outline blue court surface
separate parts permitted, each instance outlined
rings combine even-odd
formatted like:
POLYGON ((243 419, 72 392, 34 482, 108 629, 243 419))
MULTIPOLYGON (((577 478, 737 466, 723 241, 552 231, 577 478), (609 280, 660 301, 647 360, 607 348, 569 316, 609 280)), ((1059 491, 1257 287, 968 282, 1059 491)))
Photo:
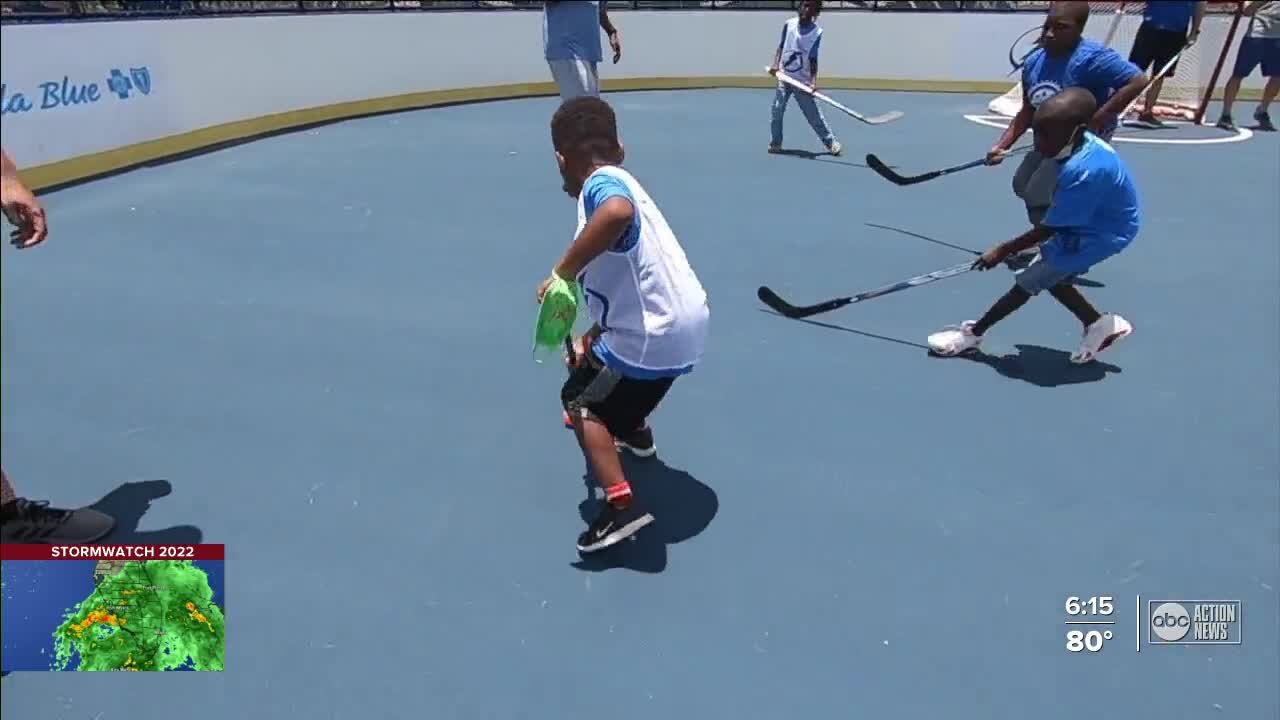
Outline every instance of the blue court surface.
MULTIPOLYGON (((573 548, 588 498, 582 458, 557 409, 562 368, 531 361, 534 291, 574 233, 575 204, 561 192, 547 127, 555 99, 478 104, 362 119, 266 139, 47 195, 52 237, 42 249, 3 256, 3 457, 21 493, 66 505, 99 501, 122 519, 113 541, 227 543, 227 672, 131 676, 16 673, 2 680, 5 718, 111 720, 266 718, 1079 718, 1276 718, 1280 536, 1278 139, 1264 133, 1228 144, 1116 143, 1141 184, 1146 227, 1129 250, 1086 276, 1085 296, 1133 321, 1136 333, 1088 367, 1068 363, 1081 329, 1047 294, 989 332, 985 354, 973 359, 933 359, 922 344, 932 330, 978 316, 1012 284, 1008 270, 966 274, 797 323, 767 312, 754 296, 762 283, 800 304, 875 288, 971 257, 940 242, 981 250, 1025 230, 1025 214, 1009 189, 1013 162, 899 189, 861 165, 871 151, 910 175, 980 157, 998 133, 963 116, 984 113, 986 96, 834 92, 862 112, 906 111, 900 122, 872 128, 827 111, 847 152, 843 158, 767 155, 770 90, 612 94, 632 169, 669 217, 712 298, 712 341, 703 366, 677 384, 654 418, 660 458, 626 466, 659 520, 635 542, 584 563, 573 548), (1242 600, 1242 646, 1146 647, 1135 653, 1136 597, 1242 600), (1114 635, 1097 654, 1065 650, 1067 597, 1114 596, 1114 635)), ((787 115, 788 147, 821 149, 794 104, 787 115)), ((1134 130, 1133 138, 1221 138, 1215 129, 1134 130)))

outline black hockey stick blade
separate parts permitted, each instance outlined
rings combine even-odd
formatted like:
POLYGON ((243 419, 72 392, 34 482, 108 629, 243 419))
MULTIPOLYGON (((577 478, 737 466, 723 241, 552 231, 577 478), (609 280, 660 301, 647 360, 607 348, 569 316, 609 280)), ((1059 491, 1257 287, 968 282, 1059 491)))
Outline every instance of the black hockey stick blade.
POLYGON ((882 177, 899 186, 908 186, 928 181, 952 173, 987 164, 985 158, 968 162, 963 164, 914 176, 905 176, 898 173, 873 154, 867 154, 865 160, 867 165, 882 177))
POLYGON ((850 304, 868 300, 969 272, 975 268, 976 263, 972 260, 957 265, 917 276, 872 290, 845 297, 836 298, 812 305, 804 306, 797 306, 787 302, 766 286, 759 287, 757 294, 760 300, 780 314, 791 319, 799 319, 836 310, 850 304))
POLYGON ((760 286, 757 293, 759 299, 766 305, 783 316, 792 319, 799 319, 831 311, 849 304, 854 301, 852 297, 839 298, 808 306, 796 306, 787 302, 766 286, 760 286))

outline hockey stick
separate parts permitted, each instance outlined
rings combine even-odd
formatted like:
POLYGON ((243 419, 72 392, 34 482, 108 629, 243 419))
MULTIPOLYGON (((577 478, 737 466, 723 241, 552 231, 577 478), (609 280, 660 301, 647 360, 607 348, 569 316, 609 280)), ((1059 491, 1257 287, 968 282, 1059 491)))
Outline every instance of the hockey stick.
POLYGON ((1015 53, 1021 46, 1022 41, 1030 34, 1038 32, 1043 34, 1043 26, 1039 25, 1026 31, 1019 36, 1010 47, 1008 56, 1009 62, 1012 68, 1009 74, 1010 75, 1021 70, 1032 53, 1041 48, 1042 46, 1040 38, 1036 39, 1028 50, 1019 54, 1020 56, 1015 59, 1015 53))
POLYGON ((774 310, 787 318, 798 319, 832 311, 848 305, 965 273, 973 270, 976 263, 969 261, 948 268, 921 275, 873 290, 846 297, 837 298, 806 306, 795 306, 784 300, 768 287, 764 286, 759 287, 757 294, 760 300, 774 310))
POLYGON ((799 90, 838 109, 857 120, 867 124, 874 125, 888 123, 903 117, 904 113, 900 111, 892 111, 880 115, 868 117, 853 110, 824 94, 815 90, 780 71, 773 73, 771 68, 766 68, 767 72, 774 75, 778 80, 799 90))
MULTIPOLYGON (((898 173, 873 154, 867 154, 865 160, 868 166, 884 178, 899 186, 908 186, 932 180, 942 176, 988 164, 985 157, 959 165, 912 176, 904 176, 898 173)), ((1012 149, 1005 156, 1020 154, 1031 150, 1033 146, 1029 145, 1012 149)))
MULTIPOLYGON (((866 222, 865 225, 875 228, 890 231, 917 238, 945 247, 967 253, 978 258, 985 253, 971 248, 950 243, 925 235, 900 228, 874 223, 866 222)), ((1015 271, 1023 269, 1029 264, 1029 259, 1015 255, 1011 255, 1002 262, 1009 269, 1015 271)))
POLYGON ((1118 117, 1122 120, 1137 106, 1139 102, 1144 100, 1154 83, 1164 78, 1178 61, 1182 54, 1188 46, 1184 45, 1183 49, 1177 53, 1161 68, 1159 72, 1151 77, 1146 84, 1141 92, 1135 97, 1118 117))

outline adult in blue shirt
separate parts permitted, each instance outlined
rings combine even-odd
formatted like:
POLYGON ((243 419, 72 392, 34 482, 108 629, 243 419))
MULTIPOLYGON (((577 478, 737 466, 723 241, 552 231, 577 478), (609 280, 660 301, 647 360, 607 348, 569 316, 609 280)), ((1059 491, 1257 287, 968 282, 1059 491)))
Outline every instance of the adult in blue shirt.
MULTIPOLYGON (((1093 95, 1098 107, 1089 122, 1090 129, 1103 139, 1109 139, 1118 124, 1118 117, 1141 93, 1146 83, 1144 73, 1109 47, 1082 36, 1090 14, 1088 2, 1057 2, 1045 20, 1041 37, 1041 47, 1030 54, 1022 68, 1023 106, 987 156, 989 164, 999 163, 1018 139, 1031 127, 1036 108, 1059 92, 1071 87, 1083 88, 1093 95)), ((1048 209, 1057 178, 1057 166, 1037 151, 1028 152, 1013 176, 1013 193, 1023 200, 1031 223, 1038 224, 1048 209)))
POLYGON ((945 329, 928 337, 929 348, 939 355, 952 356, 977 350, 986 332, 1045 289, 1084 325, 1084 339, 1070 361, 1085 364, 1134 330, 1129 322, 1117 314, 1102 314, 1088 302, 1070 280, 1126 248, 1139 232, 1140 207, 1135 185, 1123 162, 1111 146, 1086 128, 1098 111, 1095 96, 1083 87, 1068 88, 1041 103, 1033 118, 1036 150, 1052 162, 1059 177, 1048 213, 1036 227, 1012 240, 993 247, 974 262, 975 268, 985 270, 1002 264, 1009 256, 1038 245, 1042 248, 1039 258, 1016 276, 1015 285, 978 320, 945 329))
POLYGON ((613 63, 619 62, 622 53, 619 32, 610 21, 607 11, 607 2, 585 1, 544 1, 543 26, 544 54, 563 101, 583 95, 599 96, 598 64, 602 61, 601 28, 607 34, 613 54, 613 63))
POLYGON ((1153 80, 1145 98, 1138 120, 1144 123, 1157 126, 1162 125, 1154 114, 1154 109, 1162 89, 1164 79, 1174 77, 1177 69, 1175 58, 1185 48, 1194 44, 1198 38, 1206 6, 1206 2, 1191 0, 1159 0, 1145 2, 1144 19, 1138 30, 1128 60, 1144 72, 1158 73, 1166 64, 1173 63, 1166 74, 1153 80))

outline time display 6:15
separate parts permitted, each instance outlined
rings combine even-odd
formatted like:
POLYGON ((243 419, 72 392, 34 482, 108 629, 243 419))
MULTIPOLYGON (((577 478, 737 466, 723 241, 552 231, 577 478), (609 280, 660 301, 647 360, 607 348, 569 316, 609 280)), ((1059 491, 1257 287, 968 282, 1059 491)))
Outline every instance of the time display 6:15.
POLYGON ((1109 596, 1092 596, 1085 598, 1072 596, 1066 599, 1065 607, 1066 613, 1071 616, 1090 615, 1098 615, 1105 616, 1110 615, 1114 612, 1113 597, 1109 596))

